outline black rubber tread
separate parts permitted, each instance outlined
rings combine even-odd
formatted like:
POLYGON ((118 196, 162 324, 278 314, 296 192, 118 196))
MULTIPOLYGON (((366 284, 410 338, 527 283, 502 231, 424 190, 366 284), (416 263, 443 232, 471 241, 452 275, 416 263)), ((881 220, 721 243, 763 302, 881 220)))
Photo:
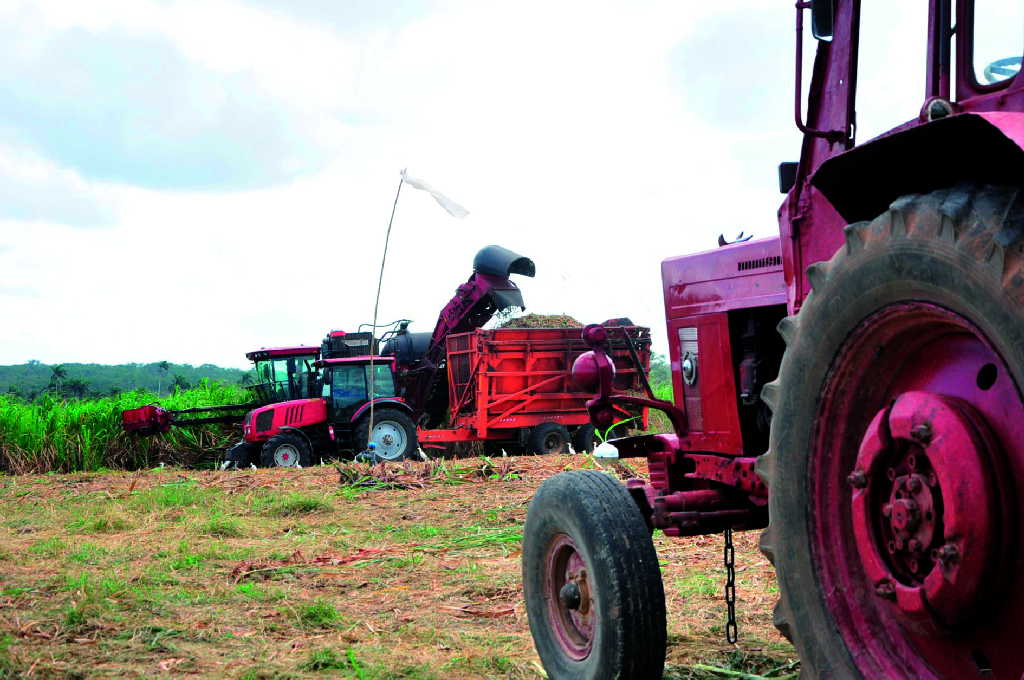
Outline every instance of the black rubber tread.
MULTIPOLYGON (((417 450, 418 448, 417 429, 410 416, 403 411, 392 408, 375 409, 374 416, 375 425, 386 420, 397 422, 402 426, 406 433, 407 446, 401 457, 396 460, 418 460, 417 450)), ((357 452, 365 449, 369 434, 369 411, 358 422, 354 432, 354 442, 357 452)))
POLYGON ((251 465, 256 463, 260 458, 260 446, 254 443, 244 441, 240 441, 228 448, 225 453, 224 460, 233 464, 238 468, 247 468, 251 465))
POLYGON ((274 460, 274 454, 279 445, 288 444, 294 446, 299 453, 299 464, 303 467, 311 467, 313 463, 311 448, 308 441, 301 435, 289 432, 285 432, 270 437, 263 445, 261 451, 261 466, 266 467, 276 467, 274 460))
POLYGON ((523 584, 528 616, 535 646, 551 680, 656 680, 662 677, 666 647, 666 617, 664 591, 657 555, 647 526, 639 510, 623 485, 606 473, 590 470, 577 470, 559 474, 544 481, 531 502, 524 529, 523 552, 523 584), (543 593, 543 575, 545 550, 551 538, 558 533, 569 534, 587 564, 599 617, 598 630, 590 656, 579 663, 565 656, 551 637, 546 603, 543 593))
POLYGON ((810 551, 807 476, 818 396, 834 356, 850 329, 875 310, 894 301, 914 299, 934 302, 966 316, 985 333, 1011 369, 1018 386, 1024 385, 1024 192, 1018 187, 964 186, 900 198, 875 220, 850 225, 844 229, 845 244, 829 261, 809 267, 812 290, 798 315, 783 319, 778 328, 787 344, 778 379, 764 386, 761 398, 774 410, 769 451, 757 460, 757 471, 770 489, 770 524, 761 536, 760 549, 776 568, 780 597, 774 613, 774 626, 796 646, 802 661, 801 677, 871 678, 871 671, 858 668, 853 660, 858 650, 847 648, 823 604, 810 551))
POLYGON ((572 434, 572 444, 573 450, 577 453, 589 453, 594 451, 596 439, 595 428, 592 424, 588 423, 578 427, 572 434))
POLYGON ((549 422, 545 422, 534 427, 530 432, 527 442, 527 450, 529 453, 544 454, 567 453, 570 441, 570 436, 567 428, 557 423, 549 422), (545 450, 545 440, 553 433, 558 433, 561 437, 561 445, 558 450, 545 450))

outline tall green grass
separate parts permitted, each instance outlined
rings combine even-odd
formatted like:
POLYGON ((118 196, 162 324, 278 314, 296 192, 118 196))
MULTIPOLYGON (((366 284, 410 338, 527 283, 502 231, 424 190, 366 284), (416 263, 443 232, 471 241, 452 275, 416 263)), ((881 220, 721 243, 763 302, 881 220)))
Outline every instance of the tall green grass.
MULTIPOLYGON (((96 399, 62 399, 47 395, 35 402, 25 402, 8 395, 0 395, 0 470, 21 474, 55 471, 86 471, 104 468, 136 469, 161 463, 194 465, 210 458, 212 451, 228 445, 238 438, 238 428, 228 425, 213 425, 191 428, 173 428, 169 433, 148 437, 126 434, 121 427, 121 411, 158 401, 152 392, 138 390, 111 397, 96 399)), ((243 388, 203 380, 196 388, 177 392, 159 400, 160 405, 169 410, 247 402, 251 396, 243 388)))

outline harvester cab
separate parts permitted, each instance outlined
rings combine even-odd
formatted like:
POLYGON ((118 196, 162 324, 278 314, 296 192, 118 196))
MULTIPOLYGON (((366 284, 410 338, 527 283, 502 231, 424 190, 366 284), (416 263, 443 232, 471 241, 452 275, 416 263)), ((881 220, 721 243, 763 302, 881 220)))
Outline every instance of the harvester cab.
MULTIPOLYGON (((725 564, 723 620, 727 642, 737 641, 734 530, 763 528, 759 548, 776 569, 779 599, 771 618, 800 654, 801 678, 1024 679, 1024 512, 1024 76, 1020 76, 1024 4, 967 0, 929 0, 921 31, 921 79, 900 84, 924 96, 896 127, 858 146, 858 113, 875 83, 860 58, 905 35, 861 22, 861 11, 891 12, 899 4, 853 0, 801 0, 796 3, 795 123, 804 136, 799 163, 780 166, 779 237, 668 259, 662 265, 666 323, 672 362, 674 403, 658 402, 615 391, 601 327, 583 330, 592 349, 574 364, 573 376, 596 395, 587 405, 596 426, 609 420, 613 405, 641 403, 667 412, 673 432, 615 439, 599 453, 610 458, 646 457, 649 477, 623 483, 592 469, 566 472, 544 481, 531 502, 524 531, 523 585, 531 632, 549 678, 648 680, 663 677, 667 635, 664 585, 651 533, 658 528, 668 537, 723 533, 725 564), (818 47, 809 81, 802 82, 803 24, 808 9, 818 47)), ((913 64, 885 63, 886 72, 904 77, 913 64)))
POLYGON ((253 363, 257 381, 251 388, 258 402, 264 404, 295 399, 312 398, 318 394, 319 382, 315 363, 320 356, 321 348, 313 346, 300 346, 254 350, 245 355, 253 363))

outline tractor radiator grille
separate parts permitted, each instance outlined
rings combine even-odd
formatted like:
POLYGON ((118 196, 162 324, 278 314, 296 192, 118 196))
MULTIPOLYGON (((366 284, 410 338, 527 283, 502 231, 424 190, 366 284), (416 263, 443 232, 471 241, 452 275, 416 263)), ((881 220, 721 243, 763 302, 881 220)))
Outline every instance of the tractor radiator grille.
POLYGON ((741 261, 737 263, 737 267, 738 271, 744 271, 774 266, 780 266, 782 263, 782 258, 779 256, 772 256, 751 260, 741 261))
POLYGON ((699 335, 697 327, 683 327, 678 329, 678 335, 680 347, 680 363, 687 359, 692 363, 695 372, 693 382, 687 382, 685 370, 683 372, 683 400, 689 429, 693 431, 703 431, 703 413, 700 386, 699 335))
POLYGON ((305 405, 296 405, 288 408, 285 413, 284 424, 288 425, 295 422, 301 421, 305 405))
POLYGON ((684 356, 689 352, 696 356, 698 353, 698 329, 695 327, 685 327, 678 330, 680 344, 680 356, 684 356))

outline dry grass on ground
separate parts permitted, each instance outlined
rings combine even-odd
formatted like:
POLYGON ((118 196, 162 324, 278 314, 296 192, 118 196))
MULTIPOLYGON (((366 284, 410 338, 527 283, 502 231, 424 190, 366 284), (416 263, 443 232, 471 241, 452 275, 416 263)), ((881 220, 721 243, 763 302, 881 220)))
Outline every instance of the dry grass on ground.
MULTIPOLYGON (((568 456, 507 459, 467 459, 435 464, 411 464, 371 476, 366 466, 345 465, 344 485, 334 467, 218 473, 168 469, 129 473, 0 477, 0 678, 173 677, 193 676, 262 679, 334 677, 380 680, 390 678, 542 678, 521 601, 519 551, 527 503, 540 481, 563 469, 593 465, 588 457, 568 456)), ((737 535, 740 645, 727 645, 723 638, 721 536, 674 540, 657 535, 670 611, 669 678, 717 678, 729 676, 698 668, 700 664, 778 677, 794 672, 794 652, 770 625, 775 576, 756 548, 756 531, 737 535)))

